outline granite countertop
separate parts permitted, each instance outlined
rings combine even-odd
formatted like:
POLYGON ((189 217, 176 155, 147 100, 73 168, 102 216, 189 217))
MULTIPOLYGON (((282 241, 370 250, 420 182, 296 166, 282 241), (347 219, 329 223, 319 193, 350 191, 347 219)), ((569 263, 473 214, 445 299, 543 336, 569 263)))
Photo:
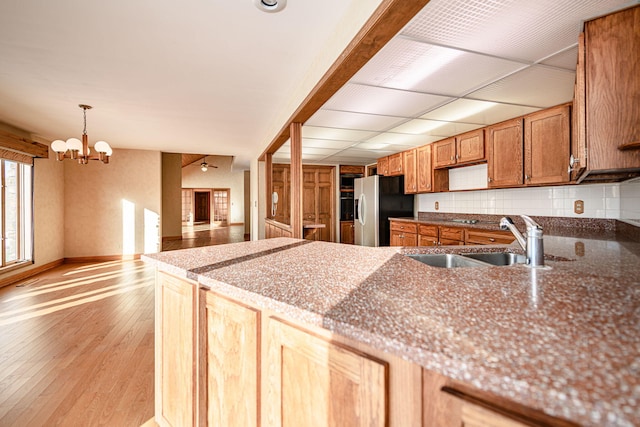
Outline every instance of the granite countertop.
POLYGON ((281 238, 167 252, 142 256, 145 261, 156 263, 160 270, 191 279, 231 297, 273 310, 292 319, 313 324, 396 355, 481 390, 500 395, 524 405, 586 425, 599 426, 640 426, 640 284, 638 270, 640 263, 640 243, 545 235, 546 269, 532 269, 523 265, 445 269, 429 266, 407 257, 402 253, 502 251, 519 251, 517 245, 396 248, 392 247, 373 248, 281 238))

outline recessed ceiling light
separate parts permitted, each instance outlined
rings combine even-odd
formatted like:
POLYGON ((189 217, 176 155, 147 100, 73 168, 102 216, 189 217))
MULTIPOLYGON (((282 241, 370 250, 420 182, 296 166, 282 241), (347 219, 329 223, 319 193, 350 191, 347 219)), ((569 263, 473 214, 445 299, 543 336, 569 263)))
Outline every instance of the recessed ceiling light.
POLYGON ((286 5, 286 0, 253 0, 256 7, 261 10, 265 12, 273 13, 278 12, 284 9, 286 5))

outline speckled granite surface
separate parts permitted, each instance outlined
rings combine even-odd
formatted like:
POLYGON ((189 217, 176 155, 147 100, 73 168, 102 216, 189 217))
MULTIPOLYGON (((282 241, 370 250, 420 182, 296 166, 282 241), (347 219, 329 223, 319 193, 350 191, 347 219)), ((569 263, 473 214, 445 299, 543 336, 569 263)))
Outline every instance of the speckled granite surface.
POLYGON ((545 250, 551 259, 564 261, 546 261, 548 269, 533 269, 523 266, 442 269, 426 265, 404 256, 405 252, 464 252, 484 250, 518 250, 517 245, 492 247, 372 248, 283 238, 183 250, 143 256, 144 261, 157 263, 158 268, 181 277, 188 277, 229 296, 277 311, 291 318, 317 325, 392 353, 432 370, 553 415, 594 426, 640 426, 640 243, 553 236, 545 236, 545 250))

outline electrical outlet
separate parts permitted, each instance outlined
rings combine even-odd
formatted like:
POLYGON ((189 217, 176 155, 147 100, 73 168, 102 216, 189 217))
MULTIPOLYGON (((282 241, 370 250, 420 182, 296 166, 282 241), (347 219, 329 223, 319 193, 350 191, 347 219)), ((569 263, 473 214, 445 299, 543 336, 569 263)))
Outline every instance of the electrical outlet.
POLYGON ((584 212, 584 201, 580 200, 576 200, 574 203, 574 212, 577 214, 583 214, 584 212))
POLYGON ((435 209, 436 211, 439 210, 439 203, 437 200, 435 203, 435 209))

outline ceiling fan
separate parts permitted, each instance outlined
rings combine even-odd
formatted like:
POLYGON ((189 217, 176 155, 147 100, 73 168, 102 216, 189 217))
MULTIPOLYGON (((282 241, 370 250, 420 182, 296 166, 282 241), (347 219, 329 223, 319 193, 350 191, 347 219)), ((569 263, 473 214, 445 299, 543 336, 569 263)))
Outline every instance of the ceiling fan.
POLYGON ((210 166, 212 168, 217 168, 219 167, 214 165, 206 163, 206 155, 203 159, 202 163, 200 165, 201 170, 204 172, 206 172, 210 166))

